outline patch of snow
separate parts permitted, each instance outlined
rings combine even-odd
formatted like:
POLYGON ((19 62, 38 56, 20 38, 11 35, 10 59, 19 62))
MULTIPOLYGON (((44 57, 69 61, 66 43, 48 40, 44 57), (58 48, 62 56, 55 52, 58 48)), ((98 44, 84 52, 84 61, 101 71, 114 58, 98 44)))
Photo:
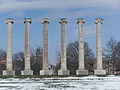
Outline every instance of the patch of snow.
POLYGON ((50 78, 27 78, 23 79, 17 78, 10 78, 4 79, 0 78, 0 90, 41 90, 39 89, 48 90, 120 90, 120 76, 110 76, 104 77, 90 76, 87 76, 83 77, 61 77, 57 78, 59 77, 52 78, 54 77, 50 78))

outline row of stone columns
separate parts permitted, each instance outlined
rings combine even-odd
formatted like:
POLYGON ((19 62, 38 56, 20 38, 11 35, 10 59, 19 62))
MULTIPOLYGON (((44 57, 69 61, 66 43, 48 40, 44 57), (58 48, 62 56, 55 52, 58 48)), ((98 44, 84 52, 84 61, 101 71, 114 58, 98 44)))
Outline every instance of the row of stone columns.
MULTIPOLYGON (((78 27, 78 31, 79 49, 79 67, 77 71, 76 69, 76 75, 88 75, 88 70, 85 70, 84 61, 84 31, 83 27, 84 27, 85 20, 80 18, 81 19, 77 19, 78 27)), ((70 71, 67 68, 66 51, 66 28, 67 20, 66 18, 62 18, 60 19, 61 29, 61 67, 59 71, 58 69, 58 75, 70 75, 70 71)), ((41 71, 40 70, 40 75, 52 75, 53 73, 48 67, 48 28, 49 20, 48 18, 44 18, 42 19, 43 29, 43 67, 41 71)), ((106 71, 102 69, 102 25, 103 19, 97 19, 96 18, 95 23, 97 27, 97 40, 96 38, 97 46, 97 53, 96 51, 97 59, 97 68, 94 72, 95 75, 106 75, 106 71)), ((33 21, 29 18, 27 18, 24 20, 25 26, 25 67, 23 71, 21 71, 21 75, 33 75, 33 71, 31 70, 30 63, 30 25, 32 22, 33 21)), ((6 70, 3 70, 3 75, 15 75, 15 71, 13 71, 12 66, 12 29, 13 19, 9 18, 6 20, 6 24, 8 24, 8 41, 7 58, 7 66, 6 70)))
MULTIPOLYGON (((96 39, 97 38, 96 40, 97 44, 96 48, 97 52, 96 51, 97 59, 96 57, 97 61, 97 68, 98 69, 94 70, 94 74, 97 75, 106 75, 106 71, 104 69, 103 71, 102 64, 102 25, 103 19, 98 18, 98 19, 95 20, 95 23, 97 27, 96 26, 97 30, 96 29, 97 33, 96 39)), ((84 58, 84 40, 83 25, 85 22, 85 20, 81 18, 79 19, 77 19, 78 27, 78 34, 79 50, 79 67, 77 71, 76 69, 76 75, 88 75, 88 70, 85 70, 84 61, 85 61, 84 58)), ((70 73, 68 69, 67 71, 67 67, 66 52, 66 28, 67 20, 66 18, 62 18, 60 21, 61 27, 61 68, 58 72, 58 75, 70 75, 70 73)))

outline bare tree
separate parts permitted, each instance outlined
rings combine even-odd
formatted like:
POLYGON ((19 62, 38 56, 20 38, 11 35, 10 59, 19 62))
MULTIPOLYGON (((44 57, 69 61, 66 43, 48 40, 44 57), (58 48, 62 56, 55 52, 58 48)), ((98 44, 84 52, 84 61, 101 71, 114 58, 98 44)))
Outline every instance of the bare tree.
MULTIPOLYGON (((67 53, 66 51, 67 55, 67 67, 70 71, 70 74, 75 75, 76 71, 78 68, 78 41, 74 41, 76 42, 72 42, 67 45, 67 53)), ((85 42, 84 45, 84 50, 85 60, 85 64, 86 64, 88 63, 86 63, 87 61, 88 60, 93 60, 94 58, 94 54, 92 50, 89 46, 87 42, 85 42)), ((56 72, 59 68, 60 69, 60 54, 58 54, 58 56, 57 60, 59 60, 57 63, 56 68, 57 69, 56 72)), ((86 67, 84 68, 88 69, 87 66, 87 65, 84 66, 86 67)))
POLYGON ((116 69, 116 71, 120 71, 120 41, 118 41, 116 47, 115 46, 116 55, 116 59, 114 61, 114 65, 116 69))
POLYGON ((13 59, 14 57, 13 64, 13 69, 16 70, 23 70, 24 68, 24 63, 25 57, 24 56, 24 52, 17 52, 19 53, 15 53, 13 59))
MULTIPOLYGON (((37 49, 31 48, 30 53, 31 57, 30 58, 31 69, 33 70, 34 75, 39 75, 39 72, 42 68, 42 52, 43 52, 41 48, 39 47, 35 48, 37 49)), ((20 52, 16 53, 12 56, 14 56, 13 64, 13 68, 16 72, 17 75, 20 75, 20 71, 23 70, 24 70, 24 64, 25 66, 24 62, 25 58, 24 56, 24 52, 20 52)))
POLYGON ((0 51, 0 75, 2 75, 2 70, 5 70, 6 68, 6 56, 7 58, 6 50, 5 52, 2 48, 0 51))
POLYGON ((32 50, 31 55, 31 68, 33 71, 34 75, 39 75, 39 73, 42 68, 42 63, 43 53, 43 49, 41 47, 37 47, 37 48, 32 50))
POLYGON ((7 55, 6 52, 6 50, 5 52, 2 48, 0 51, 0 60, 6 60, 7 55))
POLYGON ((109 69, 108 70, 108 74, 114 74, 115 68, 116 66, 117 54, 118 51, 116 50, 120 48, 117 47, 117 41, 113 38, 111 38, 106 44, 106 49, 103 50, 105 50, 104 55, 105 60, 108 60, 108 65, 109 69), (110 70, 111 68, 112 70, 113 71, 110 70))

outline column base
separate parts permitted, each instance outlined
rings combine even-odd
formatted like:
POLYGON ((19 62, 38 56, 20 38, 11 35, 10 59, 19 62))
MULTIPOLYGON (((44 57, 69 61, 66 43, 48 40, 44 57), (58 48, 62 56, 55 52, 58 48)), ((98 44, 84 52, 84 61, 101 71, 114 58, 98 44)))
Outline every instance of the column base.
POLYGON ((51 70, 40 70, 40 75, 53 75, 53 71, 51 70))
POLYGON ((9 76, 15 75, 15 71, 13 70, 3 70, 3 75, 11 75, 9 76))
POLYGON ((76 75, 88 75, 88 70, 76 70, 76 75))
POLYGON ((33 75, 33 71, 31 70, 23 70, 22 72, 21 70, 21 75, 33 75))
POLYGON ((68 70, 58 70, 58 75, 70 75, 70 71, 68 70))
POLYGON ((94 70, 94 75, 106 75, 106 70, 94 70))

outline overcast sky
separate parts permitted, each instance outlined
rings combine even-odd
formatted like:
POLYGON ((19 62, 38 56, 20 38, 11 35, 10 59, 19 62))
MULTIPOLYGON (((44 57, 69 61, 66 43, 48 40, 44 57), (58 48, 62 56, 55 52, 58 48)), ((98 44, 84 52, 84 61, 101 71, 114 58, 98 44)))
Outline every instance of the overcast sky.
POLYGON ((69 42, 73 42, 77 40, 78 40, 78 26, 76 22, 77 18, 84 18, 86 21, 84 25, 84 29, 85 41, 87 41, 92 49, 93 49, 95 53, 96 49, 96 27, 93 21, 97 18, 102 18, 104 19, 103 28, 103 48, 105 48, 105 43, 112 37, 118 40, 120 40, 120 0, 0 0, 0 48, 2 48, 6 51, 7 43, 7 26, 4 22, 6 18, 12 18, 14 19, 13 30, 13 52, 15 53, 20 51, 24 51, 24 42, 25 29, 24 24, 23 22, 24 18, 30 18, 32 19, 31 30, 31 47, 35 47, 39 45, 42 46, 42 29, 41 18, 47 17, 50 19, 49 30, 49 63, 54 64, 56 63, 56 52, 60 50, 60 26, 59 22, 60 18, 67 18, 68 20, 66 35, 67 35, 67 45, 69 42))

